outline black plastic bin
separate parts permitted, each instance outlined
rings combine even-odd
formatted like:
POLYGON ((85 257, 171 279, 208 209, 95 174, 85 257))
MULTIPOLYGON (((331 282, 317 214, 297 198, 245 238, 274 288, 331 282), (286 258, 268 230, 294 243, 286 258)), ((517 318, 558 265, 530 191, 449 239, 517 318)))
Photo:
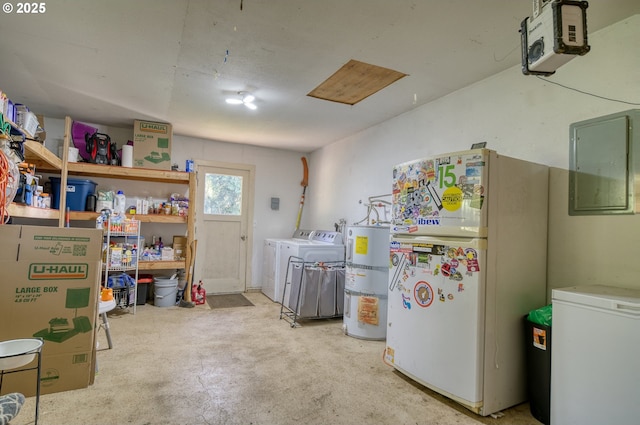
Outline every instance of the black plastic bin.
MULTIPOLYGON (((153 276, 149 274, 139 274, 137 282, 137 296, 136 301, 137 299, 136 305, 145 305, 151 293, 151 289, 150 286, 153 281, 153 276)), ((132 274, 131 277, 135 277, 132 274)))
POLYGON ((531 414, 539 421, 546 425, 550 425, 550 402, 551 358, 551 326, 535 323, 529 320, 529 316, 525 316, 526 346, 526 363, 527 389, 530 405, 531 414))
POLYGON ((137 288, 137 296, 136 301, 137 299, 136 305, 145 305, 147 300, 148 288, 149 284, 147 283, 138 283, 137 288))

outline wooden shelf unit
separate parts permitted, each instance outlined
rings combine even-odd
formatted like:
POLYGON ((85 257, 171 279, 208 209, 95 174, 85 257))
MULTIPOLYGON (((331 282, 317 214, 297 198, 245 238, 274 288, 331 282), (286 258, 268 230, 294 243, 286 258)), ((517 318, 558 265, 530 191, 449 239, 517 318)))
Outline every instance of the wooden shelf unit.
MULTIPOLYGON (((159 214, 130 216, 144 223, 177 224, 187 224, 187 246, 191 246, 193 238, 195 225, 194 212, 194 204, 196 193, 195 186, 196 182, 195 173, 115 166, 74 162, 68 163, 68 149, 71 144, 71 129, 72 121, 71 117, 66 117, 63 151, 63 159, 59 158, 37 141, 29 140, 24 141, 25 155, 25 161, 36 165, 36 169, 60 174, 60 187, 66 187, 68 175, 108 178, 113 179, 146 181, 158 183, 184 184, 189 186, 189 215, 185 217, 159 214)), ((43 209, 13 203, 9 207, 9 214, 13 217, 17 217, 58 220, 58 227, 65 227, 65 214, 55 209, 43 209)), ((187 260, 175 261, 158 261, 140 262, 140 270, 184 269, 189 262, 190 250, 187 250, 187 260)), ((70 220, 91 221, 97 219, 98 213, 94 212, 70 211, 70 220)), ((60 205, 66 205, 66 191, 60 190, 60 205)))

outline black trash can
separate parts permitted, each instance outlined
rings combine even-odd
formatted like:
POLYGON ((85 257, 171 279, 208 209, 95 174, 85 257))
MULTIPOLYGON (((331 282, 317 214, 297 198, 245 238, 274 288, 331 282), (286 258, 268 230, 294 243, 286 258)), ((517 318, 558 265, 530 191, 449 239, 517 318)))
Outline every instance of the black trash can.
POLYGON ((546 425, 550 425, 550 399, 551 377, 551 325, 536 323, 531 320, 532 315, 525 316, 526 348, 526 361, 527 389, 530 405, 531 414, 539 421, 546 425))
MULTIPOLYGON (((153 282, 153 275, 147 274, 139 274, 137 282, 137 300, 136 305, 145 305, 151 293, 150 286, 153 282)), ((132 278, 136 275, 131 275, 132 278)))

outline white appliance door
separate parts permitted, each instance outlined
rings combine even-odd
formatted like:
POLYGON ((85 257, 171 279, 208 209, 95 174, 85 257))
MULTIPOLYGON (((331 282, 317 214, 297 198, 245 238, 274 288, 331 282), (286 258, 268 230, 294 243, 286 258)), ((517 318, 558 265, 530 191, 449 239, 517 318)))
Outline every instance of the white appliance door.
POLYGON ((638 424, 640 419, 640 406, 638 395, 640 378, 640 290, 593 285, 556 289, 552 290, 553 312, 552 337, 550 424, 557 425, 607 424, 626 425, 638 424))
POLYGON ((263 277, 261 291, 272 300, 276 299, 275 292, 275 281, 276 259, 277 242, 268 239, 264 241, 263 252, 263 277))
POLYGON ((281 243, 280 249, 279 272, 281 280, 280 291, 277 295, 277 301, 286 306, 288 305, 290 294, 290 284, 292 280, 293 266, 291 261, 298 262, 303 261, 299 258, 299 248, 300 244, 309 244, 312 242, 299 240, 288 240, 281 243))
POLYGON ((483 363, 484 295, 484 278, 486 243, 484 239, 417 237, 413 238, 398 236, 391 239, 388 303, 388 319, 386 359, 400 371, 415 380, 471 408, 482 406, 483 363))
POLYGON ((461 237, 487 237, 487 208, 485 199, 488 195, 488 167, 491 150, 479 149, 440 155, 436 157, 417 160, 397 165, 393 168, 392 209, 392 218, 391 233, 400 234, 458 236, 461 237))

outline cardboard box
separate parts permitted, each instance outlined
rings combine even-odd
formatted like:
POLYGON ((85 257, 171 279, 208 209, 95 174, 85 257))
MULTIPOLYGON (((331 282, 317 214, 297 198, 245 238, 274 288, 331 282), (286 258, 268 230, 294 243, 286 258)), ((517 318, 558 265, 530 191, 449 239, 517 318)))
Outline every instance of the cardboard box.
MULTIPOLYGON (((87 387, 93 382, 95 370, 95 339, 97 319, 97 309, 101 270, 102 231, 95 229, 83 229, 36 226, 0 225, 0 242, 3 247, 3 254, 0 258, 0 270, 4 271, 0 286, 0 324, 0 340, 27 338, 42 338, 44 342, 41 354, 41 394, 45 394, 87 387)), ((20 392, 28 396, 36 395, 36 371, 5 374, 1 393, 20 392)), ((37 366, 37 355, 33 362, 22 368, 28 368, 37 366)))
POLYGON ((185 259, 186 257, 187 238, 183 236, 173 236, 173 241, 172 246, 174 250, 175 260, 185 259))
POLYGON ((166 170, 171 170, 172 124, 134 120, 133 167, 148 168, 166 170))
POLYGON ((164 261, 173 261, 174 259, 174 248, 164 247, 161 251, 161 260, 164 261))
POLYGON ((149 201, 146 199, 136 199, 136 215, 146 215, 148 214, 149 206, 149 201))

